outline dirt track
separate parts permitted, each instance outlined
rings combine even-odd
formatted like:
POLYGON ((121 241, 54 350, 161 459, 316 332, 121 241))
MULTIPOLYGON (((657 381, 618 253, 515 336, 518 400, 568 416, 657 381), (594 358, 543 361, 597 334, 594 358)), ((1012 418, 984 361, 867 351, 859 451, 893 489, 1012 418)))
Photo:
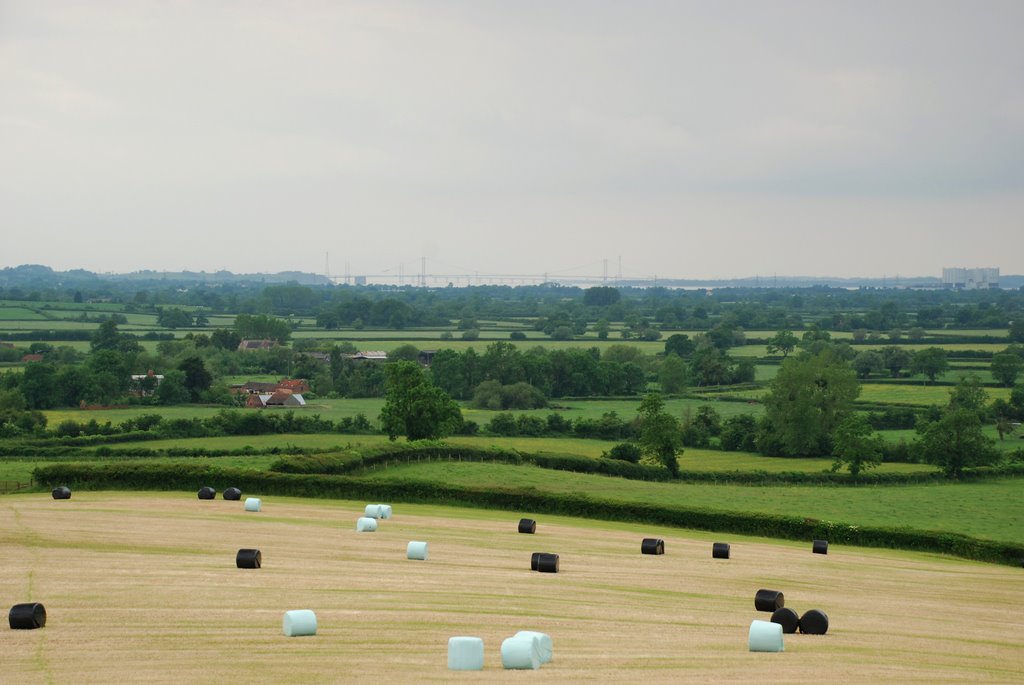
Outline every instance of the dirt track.
POLYGON ((923 555, 832 546, 828 556, 810 554, 811 546, 539 516, 536 536, 516 534, 519 514, 394 504, 395 516, 373 533, 355 533, 362 504, 265 497, 261 513, 244 513, 241 502, 199 501, 194 494, 75 493, 70 501, 55 501, 45 494, 0 497, 0 607, 37 600, 48 608, 48 626, 35 632, 0 629, 0 683, 223 682, 265 683, 560 682, 625 683, 1019 682, 1024 671, 1024 570, 923 555), (748 653, 746 639, 751 619, 768 617, 753 610, 753 595, 761 587, 781 590, 794 610, 822 609, 832 622, 826 636, 787 635, 783 654, 748 653), (501 670, 500 641, 522 629, 546 631, 554 638, 554 661, 533 674, 501 670), (480 635, 487 646, 484 672, 451 672, 446 669, 446 642, 450 635, 480 635), (280 633, 284 610, 313 608, 320 624, 317 637, 288 639, 280 633), (531 551, 559 552, 562 572, 542 575, 528 570, 531 551), (265 564, 260 570, 235 569, 234 554, 241 547, 259 547, 265 564), (407 561, 404 548, 409 540, 429 541, 429 561, 407 561), (645 535, 665 538, 665 556, 641 556, 640 541, 645 535), (732 542, 732 560, 710 558, 712 539, 732 542))

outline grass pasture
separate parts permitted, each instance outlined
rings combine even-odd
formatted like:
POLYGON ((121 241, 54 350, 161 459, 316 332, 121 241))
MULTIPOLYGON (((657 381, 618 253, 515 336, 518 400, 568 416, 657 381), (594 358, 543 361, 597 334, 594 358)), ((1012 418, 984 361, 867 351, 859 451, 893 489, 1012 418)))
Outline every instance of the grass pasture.
MULTIPOLYGON (((933 404, 941 406, 945 406, 949 401, 952 386, 928 385, 914 385, 875 383, 861 383, 861 392, 858 398, 859 402, 880 403, 885 403, 928 406, 933 404)), ((1006 388, 995 388, 989 387, 985 389, 990 401, 998 398, 1009 399, 1010 390, 1006 388)))
POLYGON ((912 553, 832 547, 828 556, 811 555, 809 545, 733 537, 733 559, 711 560, 711 534, 540 516, 537 536, 517 535, 514 524, 520 514, 395 504, 395 517, 370 535, 354 532, 362 503, 265 498, 263 513, 243 513, 240 502, 198 501, 193 493, 76 493, 71 500, 56 502, 44 494, 11 496, 0 500, 0 593, 11 602, 40 601, 48 608, 47 627, 34 631, 0 631, 5 674, 20 683, 203 682, 298 683, 317 682, 376 683, 521 682, 526 674, 501 670, 500 641, 520 629, 542 630, 553 636, 554 660, 528 676, 531 682, 648 683, 711 682, 808 683, 832 682, 1015 682, 1024 668, 1024 638, 1018 628, 1024 577, 1018 569, 912 553), (761 586, 783 590, 790 608, 824 610, 831 622, 826 636, 787 635, 784 654, 749 654, 746 643, 750 620, 768 617, 753 610, 753 595, 761 586), (480 674, 448 672, 445 645, 452 635, 476 635, 485 639, 485 670, 480 674), (304 608, 317 611, 318 636, 288 639, 280 634, 283 611, 304 608), (560 574, 530 573, 529 554, 540 549, 561 554, 560 574), (256 571, 235 569, 233 556, 239 547, 260 547, 265 567, 256 571), (428 540, 431 558, 423 563, 404 559, 408 540, 428 540), (665 556, 640 556, 639 538, 654 535, 666 540, 665 556))
POLYGON ((514 487, 555 494, 582 494, 600 500, 665 506, 680 505, 725 511, 748 512, 804 517, 860 526, 903 527, 920 530, 960 533, 979 538, 1014 543, 1020 542, 1020 531, 1024 525, 1024 479, 1007 479, 970 483, 942 483, 908 486, 831 487, 811 485, 760 486, 674 482, 647 482, 515 465, 456 462, 431 462, 402 465, 370 472, 367 477, 383 481, 439 482, 454 485, 491 488, 514 487))

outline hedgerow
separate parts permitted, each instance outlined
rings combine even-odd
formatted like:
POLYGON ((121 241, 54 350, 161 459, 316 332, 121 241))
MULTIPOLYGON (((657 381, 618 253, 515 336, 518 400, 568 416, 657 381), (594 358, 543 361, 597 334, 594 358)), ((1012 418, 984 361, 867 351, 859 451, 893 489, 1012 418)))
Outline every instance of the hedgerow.
POLYGON ((64 485, 77 489, 197 490, 203 486, 241 488, 244 492, 268 495, 419 502, 565 515, 795 540, 826 539, 832 543, 936 552, 979 561, 1017 565, 1024 559, 1024 545, 978 539, 955 533, 921 531, 905 528, 865 527, 801 517, 713 510, 705 508, 610 501, 577 494, 550 494, 522 488, 479 488, 410 480, 384 482, 343 475, 301 474, 216 467, 208 464, 163 464, 127 462, 101 465, 61 464, 39 467, 32 473, 36 481, 47 487, 64 485))

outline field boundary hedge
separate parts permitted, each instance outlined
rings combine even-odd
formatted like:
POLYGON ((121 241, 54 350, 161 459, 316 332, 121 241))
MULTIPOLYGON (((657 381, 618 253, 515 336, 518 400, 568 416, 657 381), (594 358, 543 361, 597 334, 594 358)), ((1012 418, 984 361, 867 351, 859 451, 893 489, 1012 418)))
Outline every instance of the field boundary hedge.
POLYGON ((1024 558, 1024 545, 984 540, 960 534, 900 528, 867 527, 800 517, 714 510, 703 508, 610 501, 577 494, 548 494, 525 488, 476 488, 410 480, 382 482, 349 476, 296 474, 216 467, 204 464, 180 465, 127 463, 112 465, 60 464, 35 468, 32 477, 44 487, 68 486, 74 489, 124 489, 197 491, 201 486, 242 488, 243 492, 298 497, 414 502, 563 515, 597 519, 672 526, 682 528, 795 540, 826 539, 833 543, 940 553, 973 560, 1019 566, 1024 558))
MULTIPOLYGON (((399 443, 377 447, 362 453, 353 450, 344 454, 296 455, 283 457, 272 464, 269 470, 283 473, 337 475, 356 475, 368 469, 434 461, 457 461, 529 465, 548 469, 620 477, 632 480, 667 482, 674 480, 666 469, 613 459, 584 457, 571 455, 533 454, 498 448, 482 448, 451 445, 441 442, 399 443)), ((815 484, 848 486, 925 484, 949 480, 940 471, 911 473, 862 473, 855 478, 845 473, 827 471, 815 472, 789 471, 779 472, 757 471, 707 471, 681 470, 677 482, 764 486, 771 485, 815 484)), ((1024 476, 1024 464, 1010 464, 998 467, 984 467, 966 470, 962 480, 973 480, 1024 476)))

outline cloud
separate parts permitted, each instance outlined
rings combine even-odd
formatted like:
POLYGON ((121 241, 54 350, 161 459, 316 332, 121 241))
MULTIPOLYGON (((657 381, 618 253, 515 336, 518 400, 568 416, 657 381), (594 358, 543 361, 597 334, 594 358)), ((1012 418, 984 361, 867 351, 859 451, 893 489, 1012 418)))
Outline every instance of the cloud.
MULTIPOLYGON (((134 263, 156 235, 160 259, 179 266, 312 268, 310 253, 345 252, 352 261, 395 265, 429 250, 453 263, 514 271, 554 269, 561 264, 599 264, 624 252, 642 272, 707 269, 707 275, 744 275, 775 266, 826 265, 838 274, 892 271, 899 257, 919 268, 959 249, 951 220, 974 226, 980 217, 1010 244, 1024 185, 1024 52, 1017 35, 1024 7, 1015 2, 988 2, 984 13, 968 3, 761 3, 643 2, 614 5, 566 2, 304 3, 300 10, 286 3, 184 2, 6 3, 0 25, 0 202, 18 230, 55 237, 45 251, 29 242, 5 252, 4 259, 89 266, 134 263), (839 260, 828 249, 856 229, 891 246, 882 252, 861 240, 839 260), (944 225, 927 257, 915 253, 922 230, 944 225), (129 254, 90 248, 97 243, 123 245, 129 254), (806 263, 786 257, 795 248, 810 255, 806 263), (762 235, 785 236, 761 248, 762 235), (736 245, 759 245, 746 254, 736 245)), ((1024 250, 987 247, 1005 271, 1024 271, 1024 250)))

